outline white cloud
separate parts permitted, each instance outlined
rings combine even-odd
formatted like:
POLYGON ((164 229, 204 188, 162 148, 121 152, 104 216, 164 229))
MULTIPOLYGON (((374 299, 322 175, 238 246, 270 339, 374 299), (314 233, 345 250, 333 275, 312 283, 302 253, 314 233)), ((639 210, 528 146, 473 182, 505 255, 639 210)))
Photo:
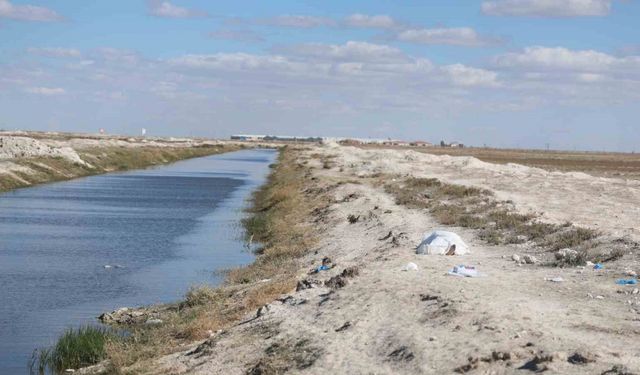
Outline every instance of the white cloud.
POLYGON ((484 14, 495 16, 523 16, 546 17, 569 17, 592 16, 604 16, 608 15, 611 9, 612 0, 498 0, 483 2, 481 7, 484 14))
POLYGON ((235 71, 270 71, 293 72, 304 67, 302 64, 297 64, 282 56, 274 55, 258 55, 243 53, 216 53, 218 54, 200 55, 191 54, 168 60, 171 65, 175 66, 188 68, 211 69, 235 71))
POLYGON ((213 39, 220 40, 227 40, 243 42, 253 42, 255 43, 264 41, 264 38, 257 33, 251 30, 233 30, 221 29, 208 33, 208 36, 213 39))
POLYGON ((257 23, 275 26, 297 28, 310 28, 330 26, 335 26, 336 22, 330 18, 304 15, 283 15, 272 18, 259 20, 257 23))
POLYGON ((640 56, 618 57, 594 50, 572 50, 561 47, 536 47, 527 47, 521 51, 508 53, 498 56, 494 60, 494 66, 509 88, 515 92, 539 98, 541 102, 552 102, 556 104, 576 106, 581 105, 592 107, 636 101, 640 100, 640 56))
POLYGON ((441 68, 450 78, 454 84, 462 86, 496 86, 498 85, 496 72, 470 67, 460 64, 454 64, 441 67, 441 68))
POLYGON ((572 50, 561 47, 549 47, 535 46, 526 48, 521 52, 511 53, 507 53, 497 57, 495 61, 498 66, 506 68, 533 69, 558 70, 566 70, 586 72, 596 72, 609 70, 635 67, 640 69, 640 58, 635 56, 619 58, 600 52, 593 50, 572 50))
POLYGON ((6 18, 27 21, 49 22, 56 21, 60 21, 64 18, 55 11, 44 7, 29 5, 15 5, 7 0, 0 0, 0 18, 6 18))
POLYGON ((399 49, 385 45, 354 41, 349 41, 344 44, 340 45, 316 43, 301 44, 284 50, 296 55, 322 60, 352 61, 367 62, 387 62, 392 61, 405 60, 406 56, 399 49))
POLYGON ((581 73, 579 74, 578 75, 578 79, 581 81, 590 83, 593 82, 599 82, 605 79, 604 75, 592 73, 581 73))
POLYGON ((97 49, 94 53, 99 60, 106 62, 118 64, 123 65, 134 65, 138 63, 141 59, 139 55, 134 51, 115 48, 105 47, 97 49))
MULTIPOLYGON (((171 123, 187 118, 193 124, 201 124, 213 118, 216 129, 235 130, 232 126, 225 127, 224 123, 247 124, 265 124, 265 131, 273 125, 280 131, 297 130, 296 124, 311 120, 314 125, 338 119, 360 126, 372 113, 393 115, 394 120, 411 113, 420 118, 451 118, 457 116, 475 118, 484 112, 534 110, 547 106, 581 105, 587 108, 603 108, 613 102, 631 103, 640 100, 640 72, 637 57, 617 57, 594 51, 576 51, 560 48, 533 47, 501 55, 489 66, 475 66, 459 64, 438 65, 424 58, 409 55, 392 46, 358 41, 337 44, 304 44, 262 53, 222 53, 179 55, 169 59, 151 59, 132 51, 107 48, 86 51, 81 58, 54 65, 32 56, 29 64, 0 64, 0 93, 28 92, 34 95, 16 95, 29 106, 38 105, 40 95, 61 95, 57 98, 74 97, 74 101, 56 100, 60 110, 76 112, 86 109, 88 115, 78 117, 79 121, 94 124, 92 103, 111 104, 120 111, 111 111, 115 119, 126 121, 157 121, 170 129, 171 123), (82 59, 92 59, 81 68, 82 59)), ((331 130, 321 126, 317 129, 331 130)))
POLYGON ((445 28, 423 29, 413 29, 405 30, 397 34, 396 38, 401 41, 420 44, 441 45, 450 45, 474 47, 490 44, 497 41, 480 36, 476 31, 471 28, 464 27, 462 28, 445 28))
POLYGON ((194 10, 178 6, 175 5, 168 1, 155 0, 151 0, 148 2, 149 8, 149 13, 154 16, 158 17, 171 18, 188 18, 203 17, 207 16, 207 13, 202 11, 194 10))
POLYGON ((79 50, 71 48, 44 47, 46 48, 29 48, 27 51, 32 54, 49 57, 72 58, 78 58, 82 56, 82 54, 79 50))
POLYGON ((66 92, 63 88, 59 88, 39 87, 30 87, 25 89, 25 92, 33 94, 41 95, 46 96, 53 96, 65 94, 66 92))
POLYGON ((352 14, 345 19, 344 24, 351 27, 369 28, 373 28, 390 29, 398 26, 397 22, 391 17, 387 15, 376 15, 352 14))

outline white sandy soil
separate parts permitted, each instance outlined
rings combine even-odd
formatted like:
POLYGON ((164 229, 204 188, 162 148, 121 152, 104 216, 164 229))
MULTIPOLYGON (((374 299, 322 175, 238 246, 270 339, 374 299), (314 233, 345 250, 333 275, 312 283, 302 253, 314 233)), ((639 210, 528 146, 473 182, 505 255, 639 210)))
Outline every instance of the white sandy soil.
MULTIPOLYGON (((640 329, 640 295, 634 286, 618 286, 613 282, 629 269, 638 270, 636 255, 626 255, 622 260, 606 264, 602 271, 589 268, 556 268, 540 265, 519 265, 511 260, 512 254, 532 251, 523 246, 490 246, 477 239, 477 233, 467 229, 439 227, 426 212, 398 206, 386 192, 367 184, 346 183, 332 190, 336 203, 314 224, 323 235, 316 249, 304 260, 299 279, 325 281, 353 265, 361 271, 344 287, 333 292, 323 286, 291 292, 288 299, 272 302, 264 316, 215 335, 207 342, 210 349, 198 354, 188 354, 202 342, 177 353, 162 358, 146 369, 150 373, 193 374, 245 374, 275 346, 297 348, 299 357, 310 359, 307 365, 291 368, 291 374, 446 374, 458 372, 477 374, 525 374, 541 371, 556 374, 623 374, 622 365, 634 373, 640 373, 640 349, 637 345, 640 329), (416 255, 415 250, 425 232, 443 228, 458 233, 470 247, 471 253, 463 256, 416 255), (456 264, 476 265, 485 276, 477 278, 460 278, 446 274, 456 264), (338 266, 314 275, 307 273, 328 255, 338 266), (418 271, 401 271, 409 261, 418 264, 418 271), (351 225, 346 219, 349 214, 360 215, 361 220, 351 225), (548 282, 548 278, 562 277, 564 282, 548 282), (381 241, 391 230, 393 237, 381 241), (355 199, 343 199, 355 193, 355 199)), ((524 166, 487 164, 472 158, 425 155, 410 151, 363 150, 349 147, 327 146, 307 152, 334 155, 335 168, 323 169, 319 160, 309 158, 319 185, 378 173, 436 177, 445 181, 474 185, 493 190, 502 199, 512 199, 520 210, 542 212, 547 220, 555 222, 569 221, 613 235, 628 235, 637 240, 640 211, 640 183, 633 181, 597 178, 578 173, 552 173, 524 166)))

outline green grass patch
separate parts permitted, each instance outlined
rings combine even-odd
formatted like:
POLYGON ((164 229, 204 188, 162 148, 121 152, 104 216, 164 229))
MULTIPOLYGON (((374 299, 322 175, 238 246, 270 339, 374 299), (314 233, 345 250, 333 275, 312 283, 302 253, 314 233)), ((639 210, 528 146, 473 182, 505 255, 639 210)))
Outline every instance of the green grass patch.
POLYGON ((118 335, 111 329, 105 327, 95 326, 84 326, 76 328, 69 328, 60 336, 56 344, 52 347, 35 350, 29 365, 31 374, 44 374, 48 372, 55 374, 63 373, 67 369, 76 369, 96 364, 106 358, 106 352, 105 347, 107 342, 118 338, 118 335))

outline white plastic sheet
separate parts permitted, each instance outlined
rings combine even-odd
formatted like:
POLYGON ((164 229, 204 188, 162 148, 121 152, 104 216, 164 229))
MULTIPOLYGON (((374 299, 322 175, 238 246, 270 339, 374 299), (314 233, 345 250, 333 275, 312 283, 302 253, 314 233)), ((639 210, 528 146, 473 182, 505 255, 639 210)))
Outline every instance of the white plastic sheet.
POLYGON ((430 254, 443 255, 447 254, 452 255, 462 255, 468 253, 469 249, 465 242, 455 233, 446 231, 433 231, 435 232, 428 233, 418 247, 416 252, 419 254, 430 254))

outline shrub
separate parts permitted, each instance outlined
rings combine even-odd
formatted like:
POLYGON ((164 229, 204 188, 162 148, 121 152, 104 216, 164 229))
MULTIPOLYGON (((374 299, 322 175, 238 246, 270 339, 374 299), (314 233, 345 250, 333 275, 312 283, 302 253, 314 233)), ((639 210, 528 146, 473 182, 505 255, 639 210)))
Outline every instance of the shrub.
POLYGON ((549 241, 548 240, 547 246, 550 246, 553 251, 559 250, 565 248, 573 248, 577 247, 582 244, 597 237, 598 236, 598 232, 594 230, 584 228, 576 227, 578 228, 573 228, 556 236, 549 241))
POLYGON ((76 328, 69 328, 60 336, 57 342, 54 346, 37 350, 33 354, 29 365, 31 374, 44 374, 48 371, 55 374, 61 373, 68 369, 77 369, 95 364, 106 358, 105 344, 110 340, 115 339, 119 336, 111 329, 104 327, 87 325, 76 328))

